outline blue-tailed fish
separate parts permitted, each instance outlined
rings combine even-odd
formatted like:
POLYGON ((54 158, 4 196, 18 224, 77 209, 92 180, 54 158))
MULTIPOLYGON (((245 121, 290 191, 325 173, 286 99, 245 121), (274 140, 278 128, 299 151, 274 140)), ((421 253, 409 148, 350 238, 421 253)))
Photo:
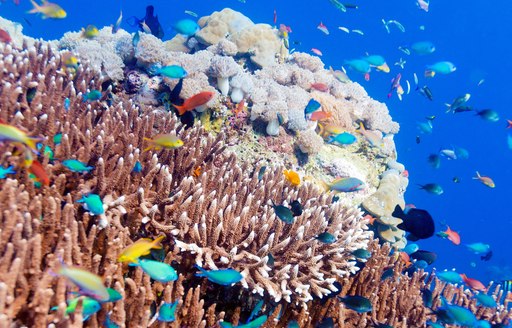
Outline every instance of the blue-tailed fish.
POLYGON ((361 296, 355 295, 356 296, 352 296, 338 297, 339 300, 344 303, 346 307, 355 311, 359 313, 369 312, 372 311, 372 305, 370 301, 366 298, 361 296))
POLYGON ((103 203, 99 195, 93 193, 89 193, 91 194, 83 195, 78 201, 77 199, 77 203, 83 203, 84 208, 94 215, 99 215, 104 214, 104 210, 103 203))
POLYGON ((314 99, 310 99, 304 110, 305 114, 310 114, 320 109, 321 105, 319 102, 314 99))
POLYGON ((409 255, 413 254, 414 253, 419 250, 419 245, 414 243, 410 244, 409 244, 402 250, 405 252, 409 255))
POLYGON ((358 191, 364 188, 365 186, 364 182, 357 178, 353 177, 344 177, 333 180, 330 184, 327 184, 328 189, 340 192, 353 192, 358 191))
MULTIPOLYGON (((88 297, 78 297, 67 301, 66 314, 74 313, 79 301, 82 300, 82 311, 83 321, 86 321, 89 317, 97 312, 101 309, 101 304, 96 300, 92 298, 88 297)), ((52 311, 56 310, 59 308, 56 306, 51 308, 52 311)))
POLYGON ((197 265, 194 266, 202 272, 196 274, 196 276, 205 277, 209 280, 217 284, 228 286, 235 283, 239 282, 243 277, 239 272, 233 269, 229 269, 211 270, 208 271, 202 268, 197 265))
POLYGON ((188 37, 195 35, 200 29, 199 25, 193 20, 189 19, 184 19, 177 22, 173 25, 174 30, 178 33, 188 37))
POLYGON ((426 183, 428 184, 420 185, 419 184, 420 189, 424 190, 432 194, 436 195, 440 195, 444 193, 444 191, 442 187, 438 184, 434 183, 426 183))
POLYGON ((157 150, 164 149, 173 149, 178 148, 184 145, 183 141, 174 134, 158 134, 151 139, 149 138, 144 138, 145 141, 149 142, 150 145, 142 151, 147 151, 153 149, 157 150))
POLYGON ((176 65, 171 65, 169 66, 164 66, 157 70, 156 75, 161 75, 168 78, 175 79, 180 79, 185 77, 188 75, 186 71, 183 67, 176 65))
POLYGON ((0 122, 0 142, 16 142, 21 143, 27 146, 36 152, 37 152, 37 142, 42 140, 40 138, 30 137, 23 131, 11 125, 0 122))
POLYGON ((176 318, 175 317, 175 313, 178 303, 178 301, 176 301, 172 303, 165 303, 161 305, 158 311, 158 320, 162 322, 174 322, 176 318))
POLYGON ((475 254, 485 254, 489 252, 490 250, 490 245, 485 243, 477 242, 478 243, 467 244, 466 246, 469 250, 475 254))
POLYGON ((95 168, 92 166, 87 166, 87 164, 75 159, 69 159, 67 160, 62 161, 62 165, 64 166, 73 172, 78 172, 80 173, 89 172, 95 168))
POLYGON ((132 169, 132 172, 135 173, 140 173, 142 170, 142 163, 141 165, 140 161, 137 161, 132 169))
POLYGON ((61 19, 66 17, 67 15, 66 11, 61 7, 58 4, 43 0, 41 5, 37 4, 34 0, 30 0, 34 8, 27 13, 37 14, 37 13, 41 14, 43 19, 51 18, 54 19, 61 19))
POLYGON ((262 326, 267 320, 267 315, 263 315, 256 318, 252 321, 248 322, 245 324, 234 326, 230 323, 225 321, 223 321, 219 323, 221 327, 226 328, 258 328, 262 326))
POLYGON ((105 316, 104 327, 107 328, 119 328, 120 326, 116 324, 116 323, 112 321, 110 317, 110 313, 107 313, 106 318, 105 316))
POLYGON ((362 249, 357 249, 351 252, 352 256, 353 254, 356 258, 363 259, 369 259, 371 256, 372 255, 371 252, 366 249, 360 248, 362 249))
POLYGON ((62 263, 55 272, 58 274, 65 277, 81 289, 81 294, 91 297, 100 302, 104 302, 110 300, 110 295, 107 289, 104 285, 101 277, 95 274, 83 269, 76 267, 72 266, 68 266, 62 263))
POLYGON ((118 259, 119 262, 129 262, 137 264, 139 257, 150 254, 150 249, 158 249, 162 248, 160 242, 166 237, 162 235, 157 238, 153 240, 149 238, 143 238, 139 239, 135 242, 129 246, 125 248, 121 254, 118 259))
POLYGON ((441 297, 442 308, 445 309, 448 314, 448 316, 452 319, 454 324, 462 326, 470 327, 474 327, 477 322, 475 315, 468 309, 460 306, 448 304, 445 299, 441 297))
POLYGON ((138 259, 137 263, 133 263, 129 265, 135 266, 139 266, 147 274, 153 279, 160 282, 164 283, 177 280, 178 276, 177 272, 173 267, 166 263, 145 259, 138 259))
POLYGON ((7 167, 1 167, 0 165, 0 179, 4 179, 6 178, 8 174, 15 174, 16 172, 13 168, 12 164, 11 166, 7 167))

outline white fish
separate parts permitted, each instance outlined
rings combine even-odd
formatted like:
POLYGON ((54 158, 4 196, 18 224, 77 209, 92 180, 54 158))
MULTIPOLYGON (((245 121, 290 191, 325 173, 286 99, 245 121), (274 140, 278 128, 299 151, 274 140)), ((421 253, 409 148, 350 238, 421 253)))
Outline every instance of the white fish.
POLYGON ((194 17, 198 17, 198 15, 194 12, 189 10, 185 10, 184 13, 194 17))
POLYGON ((398 66, 402 68, 403 70, 406 63, 405 59, 404 61, 403 58, 399 58, 401 59, 399 61, 394 63, 395 66, 398 66))
POLYGON ((485 79, 481 79, 478 83, 477 86, 481 86, 485 81, 485 79))
POLYGON ((381 20, 389 35, 390 31, 391 33, 389 25, 395 25, 401 32, 405 32, 405 27, 399 22, 395 20, 389 20, 387 21, 383 19, 381 20))
POLYGON ((406 94, 409 94, 411 89, 410 84, 408 80, 406 80, 407 90, 406 94))
POLYGON ((347 33, 350 33, 350 30, 348 28, 341 26, 338 27, 338 28, 343 31, 347 33))
POLYGON ((418 86, 418 78, 416 73, 412 74, 414 75, 414 81, 416 86, 418 86))
POLYGON ((353 29, 352 32, 355 33, 362 35, 364 35, 364 32, 360 30, 356 29, 353 29))

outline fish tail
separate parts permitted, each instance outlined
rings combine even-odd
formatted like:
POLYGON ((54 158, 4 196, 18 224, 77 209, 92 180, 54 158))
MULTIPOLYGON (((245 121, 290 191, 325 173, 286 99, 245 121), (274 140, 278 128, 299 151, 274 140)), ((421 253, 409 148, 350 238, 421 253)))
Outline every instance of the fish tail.
POLYGON ((162 247, 161 242, 165 237, 165 235, 162 235, 160 236, 154 240, 152 244, 153 244, 152 247, 154 249, 161 249, 162 247))
POLYGON ((30 1, 33 6, 33 8, 29 11, 27 12, 30 13, 36 13, 41 12, 41 8, 34 0, 30 0, 30 1))
POLYGON ((478 171, 476 171, 476 175, 478 176, 474 177, 472 178, 474 179, 480 179, 481 177, 481 176, 478 171))
POLYGON ((186 112, 186 110, 182 104, 182 106, 178 105, 174 105, 173 103, 173 105, 177 110, 179 115, 181 116, 185 114, 186 112))
POLYGON ((202 272, 199 273, 194 274, 199 277, 204 277, 206 274, 206 270, 199 266, 200 265, 195 264, 194 267, 198 270, 202 272))
POLYGON ((41 138, 33 137, 27 137, 25 141, 24 142, 28 147, 37 152, 37 148, 36 143, 43 140, 41 138))

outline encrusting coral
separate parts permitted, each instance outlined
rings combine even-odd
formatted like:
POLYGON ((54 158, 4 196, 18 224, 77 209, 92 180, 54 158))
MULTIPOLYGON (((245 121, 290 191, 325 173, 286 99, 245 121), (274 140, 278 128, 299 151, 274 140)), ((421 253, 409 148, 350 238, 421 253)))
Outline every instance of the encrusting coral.
MULTIPOLYGON (((0 277, 0 326, 61 327, 102 326, 107 316, 122 327, 154 327, 154 309, 164 302, 178 302, 174 327, 214 327, 224 320, 235 324, 242 323, 259 300, 265 300, 263 310, 268 316, 265 327, 283 327, 294 319, 302 327, 311 327, 328 318, 340 327, 366 327, 375 322, 401 327, 423 327, 432 313, 422 302, 420 289, 431 286, 434 276, 427 278, 421 269, 410 276, 403 273, 404 264, 391 254, 391 246, 374 241, 359 208, 307 181, 296 187, 284 178, 281 165, 272 165, 262 174, 262 165, 239 160, 227 147, 233 142, 224 131, 214 135, 197 125, 188 129, 162 107, 154 108, 144 103, 161 104, 156 100, 137 104, 112 83, 117 80, 102 68, 83 63, 73 72, 66 71, 64 61, 71 53, 53 51, 49 44, 37 43, 17 50, 10 45, 0 45, 0 120, 41 138, 41 147, 53 149, 53 160, 46 151, 36 155, 50 181, 48 186, 38 186, 28 173, 17 145, 1 144, 0 164, 15 166, 16 173, 0 181, 0 268, 5 274, 0 277), (106 286, 120 292, 122 300, 106 304, 83 324, 80 303, 74 313, 66 314, 66 303, 76 289, 54 273, 60 261, 83 268, 102 277, 106 286), (140 238, 154 238, 165 235, 163 250, 155 255, 178 270, 179 279, 168 283, 154 281, 140 269, 116 262, 124 248, 140 238), (210 269, 231 268, 243 273, 241 283, 230 287, 220 287, 195 276, 194 264, 210 269), (182 148, 145 152, 146 140, 160 133, 175 133, 184 143, 182 148), (334 296, 338 294, 365 296, 374 305, 371 312, 360 314, 348 309, 334 296), (288 206, 297 199, 304 210, 288 224, 278 218, 273 203, 288 206), (97 194, 103 202, 104 214, 93 215, 78 200, 91 193, 97 194), (94 168, 88 173, 72 172, 62 163, 66 159, 76 159, 94 168), (359 249, 367 249, 373 254, 366 262, 357 260, 352 253, 359 249), (334 242, 324 244, 318 236, 326 232, 334 236, 334 242), (101 98, 91 102, 87 96, 92 91, 101 92, 101 98), (392 278, 383 279, 381 274, 392 269, 392 278), (133 170, 138 162, 143 172, 133 170)), ((295 88, 305 95, 312 81, 329 84, 331 91, 340 87, 315 59, 310 61, 307 56, 297 55, 296 63, 287 63, 282 78, 292 84, 286 87, 270 76, 271 71, 262 70, 254 81, 254 89, 246 91, 254 106, 270 100, 277 104, 266 121, 277 120, 277 113, 288 116, 289 90, 295 88), (263 94, 257 84, 263 81, 272 82, 263 94), (307 86, 303 78, 313 76, 307 86)), ((211 61, 221 55, 199 50, 194 54, 162 54, 150 59, 150 53, 136 50, 134 54, 141 68, 148 69, 156 63, 190 65, 190 75, 198 78, 183 84, 189 95, 206 87, 211 61)), ((470 307, 478 316, 497 323, 512 318, 506 308, 488 309, 475 305, 471 292, 436 281, 433 293, 436 304, 441 293, 450 301, 470 307)), ((350 118, 374 120, 373 128, 392 133, 397 130, 386 111, 385 119, 361 115, 350 118)), ((155 87, 140 86, 136 75, 131 87, 146 92, 160 89, 160 76, 147 79, 155 87)), ((160 41, 141 37, 142 44, 160 45, 160 41)), ((297 111, 308 97, 293 98, 297 111)), ((390 165, 388 176, 395 174, 396 165, 390 165)), ((502 291, 495 290, 498 301, 504 296, 502 291)), ((301 134, 317 134, 307 127, 301 134)), ((177 81, 166 81, 170 87, 177 86, 177 81)))

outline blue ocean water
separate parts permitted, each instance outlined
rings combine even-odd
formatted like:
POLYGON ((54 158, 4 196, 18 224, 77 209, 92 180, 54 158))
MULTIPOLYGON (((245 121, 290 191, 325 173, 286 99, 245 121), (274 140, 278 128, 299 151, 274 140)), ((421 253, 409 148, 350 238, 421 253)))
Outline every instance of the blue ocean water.
MULTIPOLYGON (((421 248, 438 253, 439 257, 434 266, 439 270, 454 268, 482 281, 512 279, 512 266, 510 234, 512 230, 512 214, 508 209, 512 172, 509 164, 512 159, 512 152, 507 145, 506 118, 512 119, 509 99, 512 46, 509 41, 509 34, 512 29, 512 3, 505 2, 490 4, 480 1, 431 1, 429 13, 419 10, 415 0, 353 1, 359 8, 340 12, 327 0, 308 1, 230 0, 201 1, 197 0, 139 1, 57 1, 69 14, 64 20, 46 20, 26 13, 31 7, 29 0, 20 0, 19 6, 8 0, 0 3, 0 15, 23 24, 25 35, 47 39, 58 39, 67 31, 76 31, 89 24, 100 27, 114 23, 122 9, 125 19, 131 16, 143 17, 146 5, 153 4, 165 31, 164 39, 173 38, 172 24, 181 18, 190 18, 183 10, 190 10, 202 16, 226 7, 242 12, 255 22, 273 24, 274 10, 277 14, 277 24, 283 23, 293 28, 290 36, 292 47, 298 51, 309 52, 312 47, 322 50, 325 65, 339 69, 345 60, 359 58, 366 53, 383 55, 391 69, 391 73, 373 72, 368 82, 362 75, 348 71, 350 77, 362 85, 373 99, 386 103, 394 120, 400 123, 400 132, 395 138, 399 161, 405 164, 410 174, 410 185, 406 194, 406 201, 429 211, 436 221, 436 231, 444 230, 443 222, 461 234, 462 244, 458 246, 437 237, 418 242, 421 248), (495 123, 485 121, 472 113, 446 114, 445 104, 465 93, 472 94, 468 104, 478 109, 490 108, 497 111, 501 118, 495 123), (439 169, 432 169, 426 161, 428 154, 457 145, 469 150, 469 160, 443 160, 439 169), (453 62, 458 69, 452 74, 425 80, 423 73, 426 65, 445 60, 453 62), (412 91, 400 102, 395 95, 387 99, 391 80, 399 71, 402 75, 402 86, 407 79, 411 84, 412 91), (432 41, 437 50, 431 55, 405 55, 397 46, 409 45, 417 41, 432 41), (470 253, 463 244, 481 242, 491 244, 493 256, 489 262, 480 261, 480 256, 470 253), (413 72, 418 75, 421 85, 427 84, 432 91, 435 100, 430 101, 414 91, 413 72), (435 115, 433 133, 428 135, 421 134, 416 124, 431 115, 435 115), (444 188, 444 195, 435 196, 418 189, 417 184, 438 183, 444 188), (472 179, 476 171, 493 178, 497 186, 492 189, 472 179), (393 26, 389 35, 382 24, 381 19, 399 21, 406 28, 403 33, 393 26), (342 32, 338 26, 361 30, 365 35, 342 32), (326 35, 316 28, 322 21, 331 33, 326 35), (403 70, 393 64, 401 58, 407 61, 403 70), (451 182, 453 177, 460 177, 460 183, 451 182), (416 144, 417 135, 421 142, 416 144)), ((121 27, 129 31, 136 31, 124 21, 121 27)))

